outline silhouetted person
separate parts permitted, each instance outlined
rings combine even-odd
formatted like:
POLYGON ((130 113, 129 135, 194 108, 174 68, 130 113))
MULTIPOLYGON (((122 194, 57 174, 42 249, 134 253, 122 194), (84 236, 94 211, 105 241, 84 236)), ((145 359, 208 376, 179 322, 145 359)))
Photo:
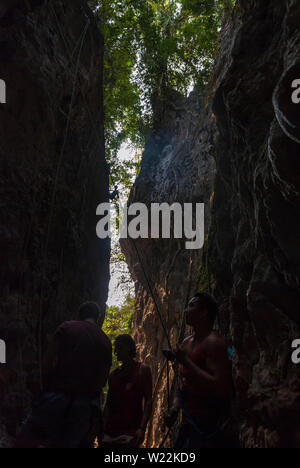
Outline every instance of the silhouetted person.
POLYGON ((136 346, 134 341, 130 335, 119 335, 115 342, 115 351, 118 361, 122 361, 122 366, 113 371, 109 378, 109 387, 104 415, 104 448, 115 448, 120 447, 124 448, 135 447, 139 447, 144 441, 147 424, 151 415, 152 407, 152 380, 151 371, 149 367, 135 360, 136 354, 136 346))
POLYGON ((99 434, 101 417, 101 405, 100 401, 102 390, 107 381, 112 361, 112 349, 111 342, 101 329, 105 315, 104 309, 101 313, 98 305, 94 303, 84 303, 79 310, 79 321, 64 322, 56 331, 47 351, 44 364, 44 371, 45 393, 35 403, 23 430, 18 439, 16 447, 34 447, 45 444, 50 447, 67 448, 91 447, 94 439, 99 434))
POLYGON ((220 426, 228 414, 233 391, 232 386, 232 379, 227 348, 224 340, 213 328, 218 309, 216 302, 211 296, 205 293, 198 293, 190 300, 186 313, 186 321, 194 330, 194 334, 186 339, 181 346, 177 347, 173 354, 180 365, 179 389, 172 408, 165 416, 165 422, 168 427, 172 427, 176 421, 180 410, 182 410, 183 420, 175 447, 176 449, 207 448, 222 446, 225 441, 221 441, 220 426))

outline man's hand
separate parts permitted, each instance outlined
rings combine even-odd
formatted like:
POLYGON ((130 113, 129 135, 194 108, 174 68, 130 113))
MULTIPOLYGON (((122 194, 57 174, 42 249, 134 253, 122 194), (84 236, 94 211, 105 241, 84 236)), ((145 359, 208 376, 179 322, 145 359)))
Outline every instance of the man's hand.
POLYGON ((188 351, 181 345, 177 345, 177 346, 174 351, 174 355, 177 361, 181 364, 186 364, 188 360, 188 351))
POLYGON ((170 409, 171 410, 164 413, 164 422, 168 429, 171 429, 174 425, 176 421, 178 416, 179 410, 174 407, 170 409))
POLYGON ((143 442, 145 437, 145 430, 144 430, 141 428, 140 428, 136 431, 135 436, 136 443, 139 447, 143 442))

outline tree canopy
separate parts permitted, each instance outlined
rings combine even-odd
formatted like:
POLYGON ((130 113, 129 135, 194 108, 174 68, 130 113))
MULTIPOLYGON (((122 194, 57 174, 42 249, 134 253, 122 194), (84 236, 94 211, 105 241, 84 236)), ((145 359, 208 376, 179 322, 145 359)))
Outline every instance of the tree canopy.
POLYGON ((151 127, 152 118, 151 97, 156 93, 160 94, 167 86, 187 95, 194 85, 202 86, 207 83, 214 59, 218 32, 224 12, 232 8, 235 0, 91 0, 90 3, 99 20, 99 25, 105 41, 104 88, 106 121, 105 125, 107 158, 110 164, 114 182, 119 182, 125 186, 131 183, 127 176, 127 169, 138 171, 138 160, 121 164, 117 157, 118 152, 123 142, 128 141, 137 148, 139 153, 144 146, 145 140, 151 127))

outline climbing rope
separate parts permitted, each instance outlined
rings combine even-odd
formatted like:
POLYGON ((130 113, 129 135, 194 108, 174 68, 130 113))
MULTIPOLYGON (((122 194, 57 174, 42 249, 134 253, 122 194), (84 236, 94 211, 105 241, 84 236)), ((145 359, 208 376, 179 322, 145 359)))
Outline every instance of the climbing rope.
MULTIPOLYGON (((151 284, 145 269, 138 249, 134 241, 131 237, 130 239, 135 251, 146 281, 150 294, 151 295, 157 312, 164 332, 166 338, 170 349, 172 348, 168 332, 167 331, 166 326, 161 313, 158 306, 151 284)), ((167 385, 167 400, 168 412, 170 409, 170 375, 169 362, 167 358, 166 360, 167 385)), ((168 437, 170 430, 169 430, 163 442, 164 445, 165 439, 168 437)), ((153 419, 153 413, 152 411, 151 419, 153 419)))
MULTIPOLYGON (((75 51, 78 46, 79 45, 76 45, 73 52, 71 52, 70 48, 59 19, 53 6, 50 1, 50 8, 56 21, 58 30, 65 45, 66 50, 69 56, 69 58, 72 65, 73 63, 73 56, 75 51)), ((83 90, 79 80, 78 81, 78 86, 85 104, 87 110, 89 115, 90 123, 93 129, 93 131, 97 130, 96 124, 95 123, 85 94, 83 90)), ((89 18, 87 21, 90 22, 89 18)))
MULTIPOLYGON (((189 273, 188 276, 188 285, 186 297, 184 307, 184 311, 188 304, 191 292, 192 279, 192 253, 190 253, 189 273)), ((178 363, 174 363, 173 368, 174 376, 170 392, 170 397, 173 401, 175 394, 179 372, 179 367, 178 363)), ((182 316, 182 320, 179 334, 178 339, 178 343, 181 344, 184 339, 185 332, 186 328, 186 322, 185 315, 183 312, 182 316)), ((173 428, 170 428, 167 433, 164 437, 161 443, 159 448, 163 448, 166 441, 171 433, 173 428)))
POLYGON ((155 297, 154 292, 150 283, 150 281, 146 272, 142 261, 137 247, 136 244, 132 238, 130 238, 130 240, 133 246, 137 256, 139 262, 149 290, 151 296, 156 310, 166 338, 170 349, 172 348, 168 332, 167 333, 166 325, 164 321, 161 313, 159 309, 158 304, 155 297))
MULTIPOLYGON (((140 255, 137 245, 131 237, 130 239, 135 251, 146 281, 149 291, 151 295, 160 319, 170 350, 172 348, 166 326, 159 309, 156 299, 147 274, 140 255)), ((174 366, 174 378, 172 384, 172 388, 170 392, 170 373, 169 362, 166 358, 165 368, 166 365, 167 381, 167 401, 168 411, 170 410, 170 406, 171 396, 175 392, 178 376, 178 364, 174 366)), ((190 260, 188 280, 188 288, 185 303, 184 309, 186 308, 188 303, 191 291, 192 262, 192 258, 190 253, 190 260)), ((184 313, 183 316, 178 339, 178 343, 182 342, 184 338, 186 323, 184 313)), ((159 447, 159 449, 163 447, 170 434, 172 429, 170 428, 165 435, 159 447)), ((158 390, 158 382, 161 378, 161 372, 156 383, 155 387, 154 396, 158 390)), ((153 410, 150 418, 150 428, 152 426, 152 422, 154 414, 153 410)), ((150 429, 149 427, 148 434, 150 429)))
POLYGON ((169 428, 164 437, 160 445, 159 444, 159 449, 164 448, 164 445, 169 436, 171 432, 171 428, 169 428))
MULTIPOLYGON (((168 332, 167 331, 166 325, 159 309, 159 307, 155 297, 154 292, 147 274, 143 263, 138 249, 134 241, 131 237, 130 240, 136 253, 139 262, 149 290, 151 296, 161 324, 170 349, 172 348, 168 332)), ((168 412, 170 409, 170 388, 169 363, 167 358, 166 360, 167 382, 167 398, 168 412)), ((153 420, 154 410, 154 404, 152 412, 150 419, 153 420)), ((158 385, 155 385, 155 388, 158 389, 158 385)))
MULTIPOLYGON (((65 44, 66 48, 70 55, 70 59, 72 64, 74 55, 79 46, 73 82, 71 99, 64 136, 63 143, 59 157, 55 177, 50 206, 50 210, 43 260, 43 266, 39 310, 38 333, 38 353, 40 376, 40 384, 43 389, 43 356, 42 345, 43 323, 44 314, 43 313, 44 286, 46 273, 46 264, 48 256, 48 251, 50 236, 50 232, 53 220, 54 208, 59 176, 62 165, 69 132, 71 124, 71 119, 74 103, 76 87, 79 86, 82 95, 84 99, 93 128, 93 134, 97 127, 94 121, 89 107, 78 79, 78 75, 81 56, 86 36, 90 23, 88 20, 72 52, 69 51, 69 47, 62 28, 54 8, 50 2, 50 7, 52 10, 57 22, 59 30, 65 44)), ((144 275, 151 296, 166 338, 170 349, 171 345, 169 336, 165 322, 161 313, 149 279, 145 269, 135 242, 131 239, 133 245, 144 275)), ((168 411, 170 408, 170 372, 168 359, 166 360, 167 380, 167 395, 168 411)), ((164 438, 161 444, 162 447, 170 434, 170 428, 164 438)), ((92 138, 92 136, 88 143, 88 147, 92 138)))
MULTIPOLYGON (((42 277, 42 282, 44 281, 45 273, 45 267, 48 251, 48 246, 50 234, 50 229, 52 222, 54 204, 59 174, 62 162, 70 126, 71 116, 73 107, 79 67, 82 49, 89 25, 89 20, 88 20, 83 32, 77 59, 75 76, 74 77, 72 95, 63 145, 60 156, 55 179, 54 188, 51 200, 51 211, 49 220, 46 244, 45 253, 44 271, 42 277)), ((150 282, 139 253, 137 246, 133 239, 131 241, 142 269, 145 279, 162 327, 170 349, 172 349, 167 328, 161 313, 150 282)), ((40 365, 41 385, 42 387, 42 328, 43 316, 42 312, 43 292, 43 285, 41 291, 40 307, 39 326, 39 357, 40 365)), ((70 55, 71 62, 73 62, 73 56, 78 46, 78 42, 71 54, 68 44, 59 20, 54 8, 50 3, 50 6, 56 19, 59 30, 67 50, 70 55)), ((166 362, 167 376, 168 410, 170 407, 170 374, 169 363, 167 359, 166 362)), ((85 102, 93 128, 93 134, 96 128, 96 125, 94 121, 84 93, 79 83, 80 90, 85 102)), ((169 435, 170 431, 169 429, 161 445, 162 446, 169 435)), ((185 323, 183 320, 182 325, 185 330, 185 323)), ((180 338, 182 334, 182 330, 181 328, 180 338)), ((90 140, 88 144, 89 147, 90 140)))
MULTIPOLYGON (((40 384, 42 390, 43 388, 43 351, 42 346, 43 324, 43 320, 44 316, 43 311, 43 304, 44 288, 46 268, 50 235, 50 231, 53 219, 55 200, 57 189, 58 181, 65 151, 65 149, 69 132, 76 88, 80 62, 83 46, 90 23, 89 19, 88 19, 82 33, 80 46, 79 48, 75 71, 73 82, 71 99, 70 104, 64 136, 63 144, 61 150, 58 161, 50 205, 50 212, 47 227, 47 231, 44 254, 43 257, 43 265, 40 297, 39 308, 38 331, 38 354, 40 378, 40 384)), ((52 8, 56 16, 55 10, 52 8)))
POLYGON ((167 403, 168 411, 170 411, 170 384, 169 365, 169 361, 170 360, 166 359, 167 373, 167 403))

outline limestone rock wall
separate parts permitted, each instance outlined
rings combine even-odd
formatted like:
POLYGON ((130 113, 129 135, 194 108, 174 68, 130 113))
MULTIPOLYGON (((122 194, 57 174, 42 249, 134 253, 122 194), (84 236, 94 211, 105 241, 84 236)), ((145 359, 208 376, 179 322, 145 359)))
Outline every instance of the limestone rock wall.
POLYGON ((224 31, 223 41, 216 69, 216 90, 214 108, 220 135, 217 146, 217 169, 210 238, 209 264, 215 283, 215 293, 224 308, 220 323, 224 332, 230 334, 234 349, 234 369, 241 440, 244 447, 273 447, 299 444, 300 384, 299 369, 291 360, 291 342, 300 337, 300 294, 299 290, 300 238, 299 210, 300 206, 300 105, 292 102, 292 82, 300 77, 300 1, 247 1, 242 0, 236 9, 231 26, 224 31))
MULTIPOLYGON (((209 202, 213 191, 212 183, 215 169, 214 156, 216 133, 215 122, 208 101, 195 92, 187 99, 173 91, 167 90, 162 99, 154 99, 154 129, 148 140, 143 156, 141 170, 130 196, 129 203, 144 202, 150 209, 151 203, 205 203, 205 225, 207 234, 210 222, 209 202)), ((165 360, 161 351, 168 348, 168 343, 145 278, 145 272, 152 288, 173 346, 178 342, 181 329, 183 313, 188 296, 196 290, 203 251, 186 249, 185 239, 139 239, 134 241, 143 264, 143 269, 133 243, 129 239, 123 240, 122 244, 135 285, 136 293, 136 302, 133 323, 134 336, 138 346, 139 355, 152 369, 154 380, 154 413, 146 442, 147 446, 158 447, 163 438, 161 414, 167 409, 167 389, 165 360)))
MULTIPOLYGON (((299 292, 300 228, 299 216, 300 132, 300 105, 292 102, 292 82, 300 77, 300 6, 298 0, 240 0, 221 33, 210 101, 188 100, 171 93, 165 100, 164 111, 158 110, 153 132, 146 146, 141 172, 131 193, 130 202, 205 201, 207 208, 206 226, 210 228, 205 257, 207 261, 203 282, 203 252, 189 252, 177 241, 140 240, 136 242, 159 304, 171 333, 172 345, 177 339, 180 327, 180 316, 188 293, 198 285, 206 287, 210 285, 220 304, 218 325, 234 349, 233 372, 236 390, 236 413, 242 447, 264 447, 299 446, 300 383, 298 367, 292 363, 292 341, 300 337, 299 292), (214 178, 214 155, 216 162, 216 174, 214 178), (210 198, 214 204, 210 213, 210 198)), ((155 379, 155 413, 146 442, 155 447, 162 439, 160 415, 166 406, 166 377, 161 350, 167 345, 142 271, 131 242, 127 241, 123 245, 136 286, 136 307, 133 324, 140 355, 152 368, 155 379)))
POLYGON ((94 300, 103 305, 106 301, 109 276, 109 243, 96 239, 96 205, 108 200, 108 170, 104 157, 102 76, 103 41, 86 2, 81 0, 24 1, 16 0, 1 2, 0 13, 0 78, 7 83, 7 104, 0 106, 0 153, 1 157, 0 194, 1 203, 0 240, 1 251, 0 272, 1 297, 0 304, 0 336, 7 344, 7 365, 0 365, 0 427, 5 424, 8 432, 13 436, 39 383, 39 362, 46 345, 46 337, 64 320, 74 318, 79 304, 85 300, 94 300))

